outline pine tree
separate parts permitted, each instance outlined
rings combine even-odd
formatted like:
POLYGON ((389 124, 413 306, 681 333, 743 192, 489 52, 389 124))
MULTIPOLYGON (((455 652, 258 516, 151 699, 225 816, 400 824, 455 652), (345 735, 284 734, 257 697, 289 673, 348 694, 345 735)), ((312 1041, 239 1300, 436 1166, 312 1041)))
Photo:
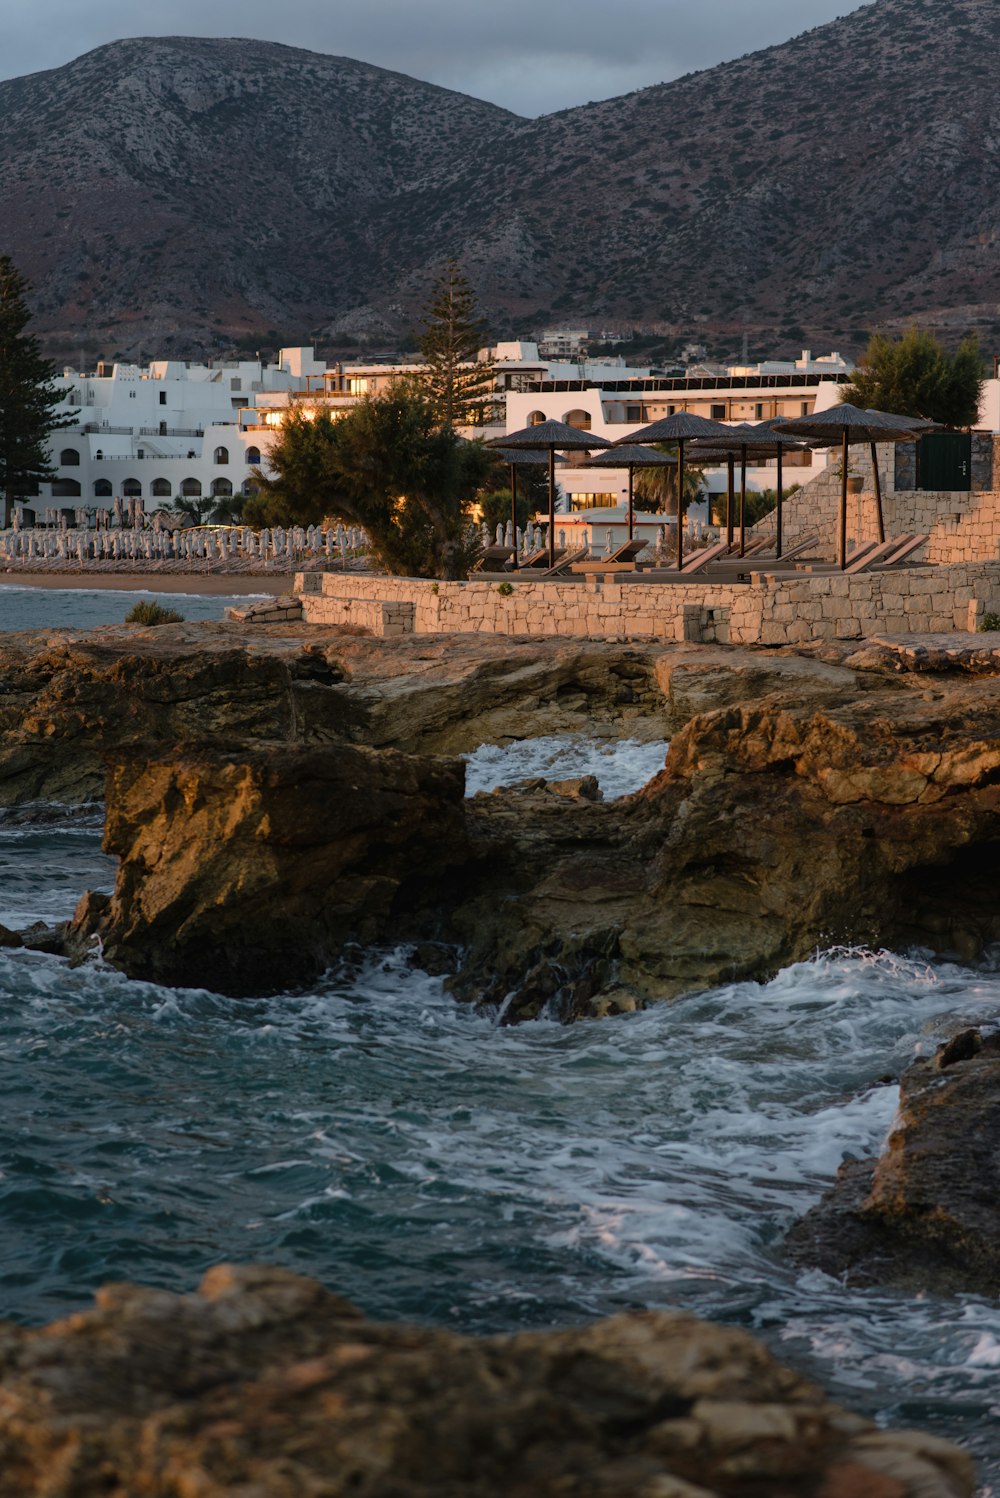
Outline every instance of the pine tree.
POLYGON ((55 369, 42 355, 36 339, 25 331, 31 316, 24 301, 29 287, 8 256, 0 256, 0 490, 4 503, 3 519, 5 529, 10 523, 12 498, 34 492, 38 483, 55 476, 49 460, 48 439, 50 432, 69 423, 71 417, 57 418, 55 409, 62 397, 52 385, 55 369))
POLYGON ((449 261, 435 286, 434 293, 422 320, 424 332, 420 340, 420 349, 429 367, 429 375, 424 384, 439 420, 445 425, 482 425, 488 420, 494 401, 493 360, 477 360, 477 352, 486 342, 486 324, 477 314, 474 292, 454 261, 449 261))

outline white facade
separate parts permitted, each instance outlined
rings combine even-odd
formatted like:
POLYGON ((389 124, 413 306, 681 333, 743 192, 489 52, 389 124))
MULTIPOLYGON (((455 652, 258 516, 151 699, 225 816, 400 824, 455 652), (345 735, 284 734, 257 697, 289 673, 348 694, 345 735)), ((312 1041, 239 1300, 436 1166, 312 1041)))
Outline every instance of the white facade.
MULTIPOLYGON (((72 424, 52 434, 51 451, 58 478, 27 503, 42 520, 44 509, 109 509, 116 498, 139 500, 145 510, 182 507, 184 499, 221 498, 246 492, 274 440, 291 403, 338 412, 347 410, 366 394, 379 394, 402 374, 420 375, 424 364, 362 363, 327 367, 308 346, 281 350, 274 365, 251 360, 217 366, 155 360, 146 369, 127 364, 99 365, 95 374, 66 373, 56 383, 65 396, 60 408, 72 424)), ((814 359, 808 350, 795 362, 766 362, 751 370, 715 375, 662 377, 613 359, 568 363, 543 359, 533 342, 509 342, 492 349, 500 419, 491 426, 465 429, 468 436, 498 437, 549 417, 581 428, 581 447, 588 431, 615 441, 651 422, 683 409, 728 423, 801 415, 836 404, 849 367, 836 353, 814 359)), ((566 466, 558 474, 568 509, 596 512, 596 522, 612 522, 608 508, 625 506, 627 471, 566 466)), ((986 381, 979 427, 1000 433, 1000 380, 986 381)), ((827 464, 826 454, 817 452, 800 464, 786 458, 784 484, 804 483, 827 464)), ((774 463, 747 470, 751 488, 774 487, 774 463)), ((706 472, 710 492, 725 491, 725 468, 706 472)))

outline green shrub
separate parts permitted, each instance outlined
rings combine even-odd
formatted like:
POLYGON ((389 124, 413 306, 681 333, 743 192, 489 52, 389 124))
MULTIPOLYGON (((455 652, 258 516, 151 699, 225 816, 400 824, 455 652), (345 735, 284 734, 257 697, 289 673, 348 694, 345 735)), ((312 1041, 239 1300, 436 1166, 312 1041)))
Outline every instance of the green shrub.
POLYGON ((1000 614, 993 612, 986 612, 983 616, 978 626, 979 632, 991 632, 1000 631, 1000 614))
POLYGON ((513 592, 513 587, 511 583, 505 581, 498 584, 497 589, 498 594, 505 597, 510 596, 513 592))
POLYGON ((153 626, 170 623, 184 622, 184 616, 172 609, 166 609, 158 604, 144 601, 136 604, 126 617, 125 622, 147 626, 153 626))

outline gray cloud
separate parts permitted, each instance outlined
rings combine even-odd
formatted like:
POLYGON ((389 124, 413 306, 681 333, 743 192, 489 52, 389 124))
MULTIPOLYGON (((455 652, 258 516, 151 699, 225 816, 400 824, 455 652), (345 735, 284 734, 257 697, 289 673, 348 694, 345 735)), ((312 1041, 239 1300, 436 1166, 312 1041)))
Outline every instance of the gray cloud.
POLYGON ((525 115, 545 113, 658 83, 778 42, 858 8, 857 0, 702 0, 693 7, 688 0, 507 0, 503 6, 492 0, 296 0, 286 7, 269 0, 170 0, 169 6, 136 5, 133 0, 0 0, 4 39, 0 75, 9 77, 56 67, 107 41, 137 35, 249 36, 361 59, 492 101, 525 115))

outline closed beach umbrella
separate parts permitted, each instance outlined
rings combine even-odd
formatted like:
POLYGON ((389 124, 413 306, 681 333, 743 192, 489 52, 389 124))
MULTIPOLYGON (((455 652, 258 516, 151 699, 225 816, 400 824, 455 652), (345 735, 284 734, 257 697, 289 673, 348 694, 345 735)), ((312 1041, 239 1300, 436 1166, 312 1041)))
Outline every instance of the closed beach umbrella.
POLYGON ((542 451, 548 453, 549 471, 548 557, 550 567, 555 565, 555 451, 590 450, 612 446, 608 440, 591 433, 554 420, 546 421, 488 441, 487 446, 516 450, 542 451))
POLYGON ((635 444, 676 443, 678 448, 678 499, 676 555, 678 571, 683 564, 682 507, 684 471, 684 451, 686 441, 698 438, 723 438, 731 429, 723 424, 688 412, 679 412, 637 430, 619 440, 615 445, 620 446, 635 444))
POLYGON ((631 444, 611 447, 592 459, 584 466, 598 468, 628 467, 628 540, 633 540, 634 524, 633 485, 634 469, 639 468, 669 467, 677 463, 676 457, 654 448, 631 444))
POLYGON ((914 441, 930 426, 929 422, 913 427, 911 419, 871 410, 863 410, 846 402, 826 410, 787 420, 775 420, 772 430, 796 437, 814 439, 813 446, 823 442, 832 445, 840 444, 842 452, 840 523, 838 541, 838 564, 842 569, 846 566, 847 552, 848 470, 850 444, 866 443, 872 446, 878 442, 914 441))

